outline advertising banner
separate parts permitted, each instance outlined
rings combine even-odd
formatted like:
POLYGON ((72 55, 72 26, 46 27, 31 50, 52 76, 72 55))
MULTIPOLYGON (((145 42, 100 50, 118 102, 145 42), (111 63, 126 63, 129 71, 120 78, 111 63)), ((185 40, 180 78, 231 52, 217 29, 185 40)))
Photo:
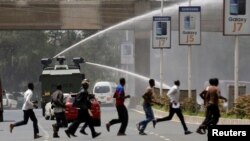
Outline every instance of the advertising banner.
POLYGON ((200 24, 201 18, 201 7, 199 6, 188 6, 184 7, 179 7, 179 45, 200 45, 201 43, 201 28, 200 24))
POLYGON ((153 36, 152 44, 153 42, 153 48, 171 48, 171 17, 167 16, 154 16, 153 19, 153 32, 152 38, 153 36))
POLYGON ((250 35, 250 1, 248 0, 224 0, 224 26, 223 31, 224 35, 250 35))
POLYGON ((125 42, 121 44, 121 64, 133 64, 134 62, 134 53, 133 44, 129 42, 125 42))

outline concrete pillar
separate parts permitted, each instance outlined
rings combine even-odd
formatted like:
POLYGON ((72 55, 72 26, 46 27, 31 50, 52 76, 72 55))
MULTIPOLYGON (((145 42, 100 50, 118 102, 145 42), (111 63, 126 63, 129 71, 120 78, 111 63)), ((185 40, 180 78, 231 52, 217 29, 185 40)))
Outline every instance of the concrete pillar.
MULTIPOLYGON (((135 50, 134 48, 135 54, 135 73, 148 77, 150 76, 150 42, 151 32, 147 29, 146 28, 144 29, 140 26, 143 25, 145 21, 138 21, 138 22, 135 26, 135 33, 134 31, 135 37, 135 50)), ((145 91, 145 89, 148 85, 148 81, 144 81, 139 79, 135 79, 135 98, 134 96, 135 102, 133 102, 135 105, 140 103, 141 97, 145 91)), ((150 11, 150 2, 143 1, 139 1, 135 3, 135 15, 140 15, 149 11, 150 11)))

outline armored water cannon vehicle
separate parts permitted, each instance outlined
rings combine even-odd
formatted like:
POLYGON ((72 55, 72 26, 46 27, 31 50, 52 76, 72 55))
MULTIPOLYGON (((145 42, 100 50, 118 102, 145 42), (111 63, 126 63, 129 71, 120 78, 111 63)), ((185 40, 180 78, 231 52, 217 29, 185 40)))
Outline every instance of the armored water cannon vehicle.
POLYGON ((55 62, 52 66, 53 59, 49 58, 42 58, 41 61, 42 66, 43 64, 43 69, 41 74, 39 80, 41 83, 41 106, 43 110, 43 116, 45 113, 45 105, 49 102, 51 101, 51 97, 52 93, 56 90, 57 85, 62 85, 62 91, 65 93, 76 93, 80 90, 81 82, 85 77, 85 75, 81 72, 80 63, 84 63, 84 59, 81 57, 76 57, 72 59, 73 63, 69 64, 65 63, 67 59, 63 56, 58 56, 60 57, 57 57, 55 62))

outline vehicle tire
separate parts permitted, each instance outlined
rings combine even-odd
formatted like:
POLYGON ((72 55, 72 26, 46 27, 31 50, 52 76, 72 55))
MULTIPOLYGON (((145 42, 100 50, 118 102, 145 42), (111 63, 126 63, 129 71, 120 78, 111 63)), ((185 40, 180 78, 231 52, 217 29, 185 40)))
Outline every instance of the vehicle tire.
POLYGON ((49 116, 45 116, 45 119, 48 120, 49 120, 50 117, 49 116))
POLYGON ((9 103, 7 99, 6 100, 6 108, 9 109, 9 103))
POLYGON ((55 116, 51 116, 50 119, 50 120, 54 120, 55 118, 55 116))
POLYGON ((45 103, 43 102, 41 102, 42 114, 44 117, 45 115, 45 103))
POLYGON ((42 115, 45 116, 45 107, 42 107, 42 115))

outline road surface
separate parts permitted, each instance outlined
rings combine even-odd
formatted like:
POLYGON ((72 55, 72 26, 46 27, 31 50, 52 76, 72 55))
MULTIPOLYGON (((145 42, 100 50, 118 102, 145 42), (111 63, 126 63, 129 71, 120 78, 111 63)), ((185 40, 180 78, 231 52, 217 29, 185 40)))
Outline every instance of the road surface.
MULTIPOLYGON (((193 140, 202 141, 207 141, 207 137, 204 135, 200 135, 194 132, 198 125, 191 124, 187 124, 188 128, 195 133, 188 135, 184 135, 184 132, 180 122, 176 122, 170 121, 158 123, 154 129, 151 122, 150 124, 149 122, 146 132, 149 135, 143 136, 139 135, 135 125, 140 121, 145 118, 144 113, 133 109, 129 109, 129 123, 126 132, 127 136, 116 136, 117 132, 121 124, 114 125, 110 127, 110 132, 107 132, 105 125, 107 122, 113 118, 117 118, 116 108, 112 107, 102 107, 102 113, 101 117, 102 123, 101 127, 96 127, 96 131, 103 133, 99 137, 92 139, 91 135, 82 135, 78 130, 75 134, 79 137, 72 137, 69 139, 64 132, 65 128, 61 128, 59 132, 60 138, 56 138, 56 139, 52 137, 53 133, 52 124, 55 123, 55 120, 45 120, 41 113, 42 113, 40 109, 36 109, 35 112, 37 116, 39 123, 39 127, 40 133, 43 137, 36 140, 43 141, 70 141, 68 140, 75 141, 83 140, 110 141, 144 141, 195 141, 193 140)), ((4 122, 0 122, 0 135, 1 141, 29 141, 33 140, 33 130, 32 121, 29 121, 27 125, 14 128, 13 133, 9 133, 9 124, 17 121, 22 120, 23 114, 21 110, 4 110, 4 122)), ((87 127, 86 132, 90 134, 90 131, 87 127)))

